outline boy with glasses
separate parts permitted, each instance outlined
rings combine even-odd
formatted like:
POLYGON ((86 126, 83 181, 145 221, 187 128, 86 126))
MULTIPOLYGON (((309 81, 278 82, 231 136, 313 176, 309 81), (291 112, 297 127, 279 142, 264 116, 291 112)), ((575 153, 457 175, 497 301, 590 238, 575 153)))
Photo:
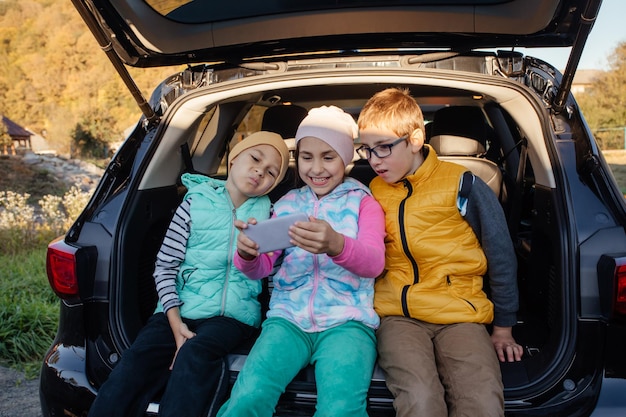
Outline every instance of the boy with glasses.
POLYGON ((383 207, 386 219, 386 268, 375 284, 375 309, 381 317, 381 325, 377 332, 380 365, 385 373, 387 385, 394 396, 394 405, 398 417, 422 415, 432 417, 461 416, 504 416, 503 388, 498 361, 520 361, 523 350, 512 337, 512 327, 516 322, 518 295, 516 280, 516 260, 503 212, 495 195, 484 182, 460 165, 439 161, 433 148, 424 143, 424 122, 421 110, 407 90, 392 88, 376 93, 362 109, 358 122, 362 146, 357 151, 361 157, 367 158, 377 177, 369 184, 373 194, 383 207), (483 277, 489 271, 490 301, 483 290, 483 277), (485 325, 492 323, 493 329, 490 337, 485 325))

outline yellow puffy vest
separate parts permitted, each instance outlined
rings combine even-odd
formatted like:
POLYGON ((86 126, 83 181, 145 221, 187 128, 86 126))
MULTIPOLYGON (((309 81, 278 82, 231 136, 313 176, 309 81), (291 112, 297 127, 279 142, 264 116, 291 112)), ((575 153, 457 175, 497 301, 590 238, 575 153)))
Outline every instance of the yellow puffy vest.
POLYGON ((376 282, 374 304, 375 310, 381 317, 393 315, 410 317, 430 323, 445 324, 464 322, 489 323, 493 320, 493 306, 482 289, 484 276, 487 271, 486 257, 471 227, 460 214, 457 207, 458 188, 461 177, 467 169, 457 164, 439 161, 434 150, 430 146, 428 155, 416 173, 395 184, 388 184, 378 177, 371 182, 370 188, 384 210, 386 219, 386 269, 376 282))

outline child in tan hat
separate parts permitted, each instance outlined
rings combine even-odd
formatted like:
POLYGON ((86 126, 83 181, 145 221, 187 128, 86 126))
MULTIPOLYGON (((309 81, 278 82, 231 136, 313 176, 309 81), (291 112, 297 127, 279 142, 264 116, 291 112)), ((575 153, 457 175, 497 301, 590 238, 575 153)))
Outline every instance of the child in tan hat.
POLYGON ((289 157, 288 149, 280 135, 268 132, 257 132, 236 145, 228 155, 229 175, 225 181, 196 174, 184 174, 181 179, 188 191, 173 217, 157 257, 154 275, 159 302, 155 312, 100 389, 88 416, 143 415, 150 399, 158 390, 165 388, 160 404, 159 416, 205 417, 210 409, 221 403, 220 396, 226 370, 224 363, 225 356, 247 338, 254 334, 261 321, 260 307, 257 297, 261 290, 261 281, 251 281, 232 265, 232 257, 236 250, 236 236, 238 232, 233 223, 233 219, 268 219, 270 212, 270 199, 265 195, 281 181, 288 167, 289 157))
POLYGON ((234 264, 253 280, 268 276, 279 256, 284 256, 281 266, 273 277, 274 288, 271 297, 269 310, 260 335, 250 353, 233 389, 230 400, 219 410, 218 417, 272 416, 280 396, 299 371, 309 364, 314 364, 317 393, 316 416, 367 416, 366 401, 376 355, 375 329, 379 326, 379 319, 373 308, 374 278, 382 272, 384 261, 384 214, 367 187, 354 179, 345 177, 345 168, 353 159, 356 124, 351 116, 333 105, 311 109, 296 132, 298 174, 306 186, 289 192, 274 205, 276 217, 301 212, 307 214, 310 221, 300 221, 291 226, 289 235, 293 246, 281 251, 259 254, 257 244, 245 235, 247 224, 237 222, 244 232, 239 234, 234 264))

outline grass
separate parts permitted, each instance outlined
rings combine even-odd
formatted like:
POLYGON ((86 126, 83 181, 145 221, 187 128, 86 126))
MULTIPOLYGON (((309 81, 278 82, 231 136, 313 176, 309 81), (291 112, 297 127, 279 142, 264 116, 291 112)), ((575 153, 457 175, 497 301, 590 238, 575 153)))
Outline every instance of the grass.
MULTIPOLYGON (((40 237, 41 242, 20 246, 27 248, 9 253, 5 251, 0 252, 0 365, 11 367, 25 373, 26 377, 31 379, 37 377, 43 358, 55 335, 59 317, 59 301, 49 286, 45 269, 45 258, 48 238, 40 237)), ((0 160, 0 191, 13 191, 21 194, 30 193, 29 203, 34 204, 46 194, 62 196, 70 187, 47 172, 23 163, 22 158, 1 155, 0 160)), ((0 237, 11 240, 11 230, 2 230, 0 237)))
POLYGON ((46 246, 15 254, 0 254, 0 365, 9 366, 24 372, 27 378, 33 378, 37 376, 42 362, 43 356, 53 340, 57 328, 59 309, 59 301, 49 286, 45 270, 45 262, 46 246))

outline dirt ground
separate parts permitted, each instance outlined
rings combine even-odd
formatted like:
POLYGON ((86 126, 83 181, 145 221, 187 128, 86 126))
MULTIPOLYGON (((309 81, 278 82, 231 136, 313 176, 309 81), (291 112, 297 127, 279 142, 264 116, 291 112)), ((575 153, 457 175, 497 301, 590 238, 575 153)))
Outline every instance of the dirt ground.
POLYGON ((23 374, 12 369, 0 367, 0 417, 42 417, 38 389, 39 379, 26 380, 23 374))

